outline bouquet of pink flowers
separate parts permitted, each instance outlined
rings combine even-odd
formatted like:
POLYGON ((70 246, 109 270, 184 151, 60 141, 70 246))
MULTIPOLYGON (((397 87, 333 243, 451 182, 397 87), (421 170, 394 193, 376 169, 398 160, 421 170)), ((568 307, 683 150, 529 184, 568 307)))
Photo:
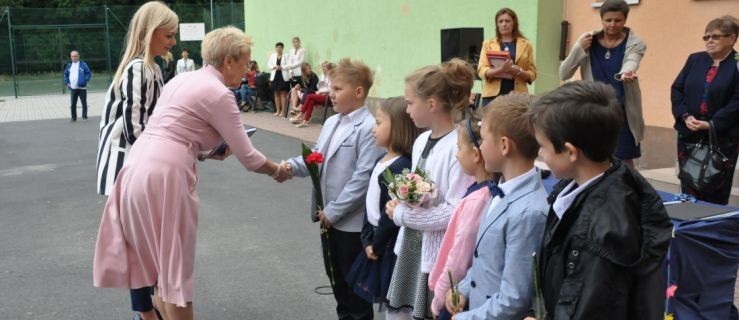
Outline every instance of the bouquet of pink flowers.
POLYGON ((419 205, 430 199, 436 197, 437 191, 435 183, 429 179, 425 171, 417 169, 413 172, 407 169, 403 170, 401 174, 393 175, 389 169, 386 169, 383 174, 384 178, 386 184, 391 198, 414 207, 419 205))

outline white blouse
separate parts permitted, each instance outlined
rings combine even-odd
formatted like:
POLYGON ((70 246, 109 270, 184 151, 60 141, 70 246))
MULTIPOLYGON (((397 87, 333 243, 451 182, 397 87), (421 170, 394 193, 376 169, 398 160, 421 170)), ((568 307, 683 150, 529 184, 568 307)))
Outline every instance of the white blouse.
POLYGON ((366 211, 368 222, 372 225, 376 227, 379 225, 379 221, 381 217, 382 212, 380 212, 379 203, 381 195, 381 189, 379 183, 379 177, 381 177, 386 168, 400 157, 396 156, 386 161, 379 161, 375 166, 370 176, 371 177, 366 196, 366 211))

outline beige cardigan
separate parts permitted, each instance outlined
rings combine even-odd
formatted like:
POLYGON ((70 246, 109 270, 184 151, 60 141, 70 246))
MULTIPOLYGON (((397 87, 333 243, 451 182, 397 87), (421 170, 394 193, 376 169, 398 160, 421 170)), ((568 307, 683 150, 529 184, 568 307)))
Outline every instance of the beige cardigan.
MULTIPOLYGON (((637 144, 643 139, 644 133, 644 122, 642 108, 641 94, 638 79, 629 83, 623 82, 624 87, 626 118, 628 120, 629 126, 637 144)), ((580 40, 587 35, 592 33, 588 32, 581 35, 575 43, 571 51, 565 60, 561 64, 559 70, 559 76, 562 81, 570 79, 578 68, 580 69, 581 79, 593 81, 589 53, 582 48, 580 44, 580 40)), ((627 28, 628 34, 628 38, 626 44, 625 54, 620 73, 631 71, 637 71, 641 60, 646 52, 646 44, 631 30, 627 28)))

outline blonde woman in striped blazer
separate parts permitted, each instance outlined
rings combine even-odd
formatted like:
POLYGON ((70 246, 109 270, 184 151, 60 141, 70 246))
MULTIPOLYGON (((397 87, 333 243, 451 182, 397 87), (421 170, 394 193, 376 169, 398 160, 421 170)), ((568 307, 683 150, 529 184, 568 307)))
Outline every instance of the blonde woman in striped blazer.
MULTIPOLYGON (((125 42, 126 46, 122 60, 117 70, 113 81, 108 90, 101 117, 98 150, 96 159, 97 179, 97 193, 103 195, 110 195, 115 181, 133 144, 145 128, 157 102, 163 83, 163 76, 153 57, 166 54, 176 44, 175 37, 178 26, 178 16, 161 1, 150 1, 139 8, 130 22, 125 42)), ((135 319, 162 319, 152 300, 153 287, 130 288, 132 310, 136 313, 135 319)), ((156 304, 161 306, 161 300, 156 304)))
POLYGON ((109 195, 118 174, 132 145, 144 129, 149 118, 155 107, 163 82, 161 70, 154 60, 155 56, 166 54, 176 43, 175 36, 178 25, 178 16, 165 5, 157 0, 143 4, 131 21, 126 39, 126 49, 113 81, 108 90, 101 118, 97 159, 97 193, 103 195, 109 195))

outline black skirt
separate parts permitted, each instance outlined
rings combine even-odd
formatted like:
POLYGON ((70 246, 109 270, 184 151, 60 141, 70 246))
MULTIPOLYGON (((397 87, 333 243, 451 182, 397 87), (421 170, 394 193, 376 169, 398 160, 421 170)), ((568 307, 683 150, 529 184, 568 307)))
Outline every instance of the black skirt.
POLYGON ((353 287, 353 292, 369 303, 383 303, 387 301, 387 293, 389 288, 394 267, 396 261, 396 257, 391 248, 375 262, 368 259, 365 252, 361 252, 356 259, 346 277, 347 283, 353 287))
POLYGON ((274 79, 271 84, 271 87, 273 91, 289 91, 290 87, 290 83, 284 79, 283 80, 282 72, 278 70, 278 71, 275 72, 275 76, 274 79))

